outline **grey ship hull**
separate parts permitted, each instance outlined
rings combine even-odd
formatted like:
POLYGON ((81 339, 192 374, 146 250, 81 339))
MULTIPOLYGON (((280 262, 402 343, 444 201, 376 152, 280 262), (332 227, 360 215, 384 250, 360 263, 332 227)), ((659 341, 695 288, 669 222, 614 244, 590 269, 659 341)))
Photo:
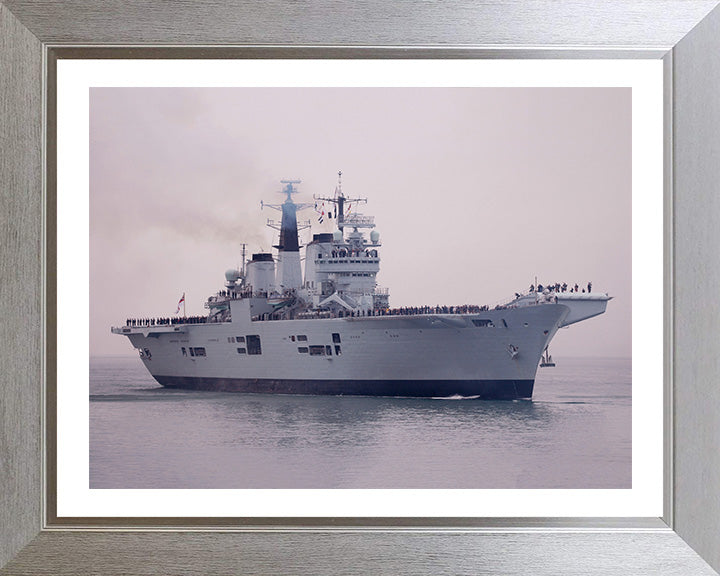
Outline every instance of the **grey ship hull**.
POLYGON ((559 303, 488 311, 472 314, 395 316, 251 321, 247 301, 233 302, 233 321, 224 323, 113 329, 128 336, 134 346, 141 351, 146 368, 161 385, 175 388, 253 393, 427 397, 471 396, 486 399, 531 398, 537 368, 543 351, 567 316, 570 308, 559 303), (263 350, 258 354, 247 354, 247 344, 239 339, 257 335, 263 350), (299 351, 312 346, 325 349, 321 356, 299 351), (190 355, 189 350, 203 349, 203 356, 190 355))

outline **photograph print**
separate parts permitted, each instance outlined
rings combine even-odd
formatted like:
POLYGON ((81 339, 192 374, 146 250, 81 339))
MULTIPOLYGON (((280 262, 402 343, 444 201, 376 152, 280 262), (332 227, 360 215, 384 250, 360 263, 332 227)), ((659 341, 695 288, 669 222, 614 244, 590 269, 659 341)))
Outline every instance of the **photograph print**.
POLYGON ((99 88, 90 88, 90 488, 198 489, 303 488, 328 489, 627 489, 632 487, 632 91, 628 87, 484 88, 99 88))

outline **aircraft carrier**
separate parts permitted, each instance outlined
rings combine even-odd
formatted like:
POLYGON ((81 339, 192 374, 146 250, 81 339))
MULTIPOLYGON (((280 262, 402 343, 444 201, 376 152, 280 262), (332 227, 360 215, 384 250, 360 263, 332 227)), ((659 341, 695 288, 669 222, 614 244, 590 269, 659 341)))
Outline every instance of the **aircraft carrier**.
POLYGON ((433 397, 465 397, 485 399, 531 399, 538 364, 558 329, 604 313, 610 295, 557 285, 545 288, 534 283, 529 290, 497 306, 460 305, 390 308, 388 291, 377 287, 381 245, 374 218, 356 211, 367 199, 344 196, 340 174, 333 196, 314 198, 312 203, 295 203, 298 180, 282 180, 283 203, 262 205, 280 211, 281 222, 268 222, 280 232, 275 253, 255 253, 243 260, 243 267, 226 271, 224 287, 206 300, 204 316, 125 320, 125 325, 110 328, 116 334, 127 336, 151 375, 164 387, 252 393, 433 397), (319 219, 333 221, 333 231, 313 234, 312 241, 300 247, 297 211, 315 208, 319 219), (302 267, 301 248, 304 252, 304 275, 302 267))

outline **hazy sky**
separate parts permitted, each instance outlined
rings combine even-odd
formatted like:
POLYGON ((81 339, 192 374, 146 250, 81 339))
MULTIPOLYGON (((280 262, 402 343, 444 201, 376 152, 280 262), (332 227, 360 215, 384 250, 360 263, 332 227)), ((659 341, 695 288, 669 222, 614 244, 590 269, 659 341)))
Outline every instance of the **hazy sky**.
MULTIPOLYGON (((345 194, 369 199, 359 211, 374 216, 382 242, 379 284, 390 289, 390 305, 494 304, 528 288, 536 275, 540 283, 576 282, 613 295, 606 314, 560 331, 549 348, 554 356, 631 356, 631 89, 616 88, 92 88, 90 102, 90 354, 135 354, 127 338, 109 334, 111 325, 124 324, 126 317, 173 316, 179 297, 186 292, 187 314, 202 314, 205 299, 223 286, 225 269, 240 266, 242 242, 248 243, 248 252, 268 251, 278 235, 264 223, 280 213, 260 207, 260 201, 281 203, 280 179, 302 179, 297 201, 312 201, 312 195, 332 195, 341 169, 345 194)), ((315 212, 307 209, 299 218, 317 223, 315 212)), ((304 231, 301 242, 313 232, 304 231)))

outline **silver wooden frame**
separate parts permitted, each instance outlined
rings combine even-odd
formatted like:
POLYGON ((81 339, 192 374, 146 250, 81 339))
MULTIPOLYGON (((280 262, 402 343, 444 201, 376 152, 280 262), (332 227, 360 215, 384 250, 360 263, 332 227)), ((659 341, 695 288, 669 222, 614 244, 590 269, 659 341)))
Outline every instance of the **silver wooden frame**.
POLYGON ((0 345, 0 574, 183 573, 223 574, 230 573, 475 573, 534 574, 714 574, 720 567, 720 408, 720 341, 712 333, 720 318, 716 287, 720 286, 720 229, 713 217, 720 212, 720 13, 717 0, 629 0, 600 4, 593 1, 460 0, 450 5, 412 0, 327 3, 312 0, 302 6, 273 0, 258 5, 230 0, 187 2, 84 0, 49 1, 0 0, 0 345), (54 327, 53 256, 54 127, 52 109, 52 70, 57 57, 117 57, 110 45, 139 46, 144 57, 524 57, 602 57, 663 58, 666 73, 665 276, 665 510, 662 519, 341 519, 102 519, 95 521, 56 518, 54 504, 54 420, 52 384, 54 327))

